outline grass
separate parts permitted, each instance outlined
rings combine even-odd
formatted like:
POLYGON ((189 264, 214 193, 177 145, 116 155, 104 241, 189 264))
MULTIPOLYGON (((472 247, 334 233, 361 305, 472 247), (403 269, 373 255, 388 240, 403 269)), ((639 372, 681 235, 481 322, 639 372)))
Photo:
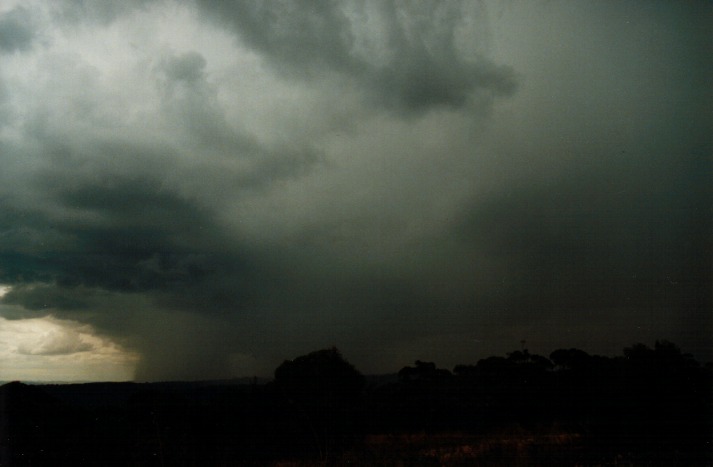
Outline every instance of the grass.
POLYGON ((424 433, 380 434, 368 435, 358 446, 333 458, 320 461, 282 461, 272 464, 275 467, 351 465, 362 466, 457 466, 461 465, 504 466, 537 466, 578 465, 577 458, 581 455, 582 439, 581 434, 547 430, 541 434, 525 430, 518 425, 486 435, 479 435, 459 432, 431 434, 424 433))

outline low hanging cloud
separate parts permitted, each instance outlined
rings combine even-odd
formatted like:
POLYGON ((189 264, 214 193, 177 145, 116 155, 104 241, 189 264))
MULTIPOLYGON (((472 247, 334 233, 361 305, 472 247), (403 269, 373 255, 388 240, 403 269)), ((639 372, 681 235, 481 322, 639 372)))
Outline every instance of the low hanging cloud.
POLYGON ((0 53, 10 53, 18 51, 26 51, 32 46, 35 36, 30 12, 25 8, 18 6, 11 10, 0 15, 0 53))
MULTIPOLYGON (((82 381, 105 380, 126 380, 131 378, 137 356, 104 336, 97 335, 92 327, 74 321, 59 319, 48 316, 42 318, 11 320, 0 317, 0 356, 3 362, 2 377, 20 379, 27 381, 82 381)), ((0 307, 7 308, 6 304, 0 307)))
POLYGON ((42 335, 40 342, 25 342, 20 344, 17 351, 21 354, 30 355, 43 355, 47 356, 56 355, 67 355, 82 352, 87 352, 94 349, 93 345, 88 342, 83 341, 79 333, 75 331, 67 329, 61 329, 57 330, 53 330, 42 335))
POLYGON ((317 2, 270 2, 248 1, 235 4, 210 0, 198 0, 198 4, 206 14, 231 28, 248 46, 260 52, 278 73, 302 79, 315 79, 324 74, 335 73, 354 83, 367 93, 372 104, 405 114, 420 114, 433 108, 461 108, 474 98, 511 95, 516 88, 515 74, 510 67, 495 64, 479 54, 466 55, 458 48, 457 35, 471 2, 337 2, 328 0, 317 2))

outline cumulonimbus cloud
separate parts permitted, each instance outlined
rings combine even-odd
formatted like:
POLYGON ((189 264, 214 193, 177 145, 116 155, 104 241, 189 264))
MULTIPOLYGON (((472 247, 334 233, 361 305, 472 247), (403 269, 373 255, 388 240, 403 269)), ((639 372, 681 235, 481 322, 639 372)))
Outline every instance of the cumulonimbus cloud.
POLYGON ((226 372, 232 355, 255 355, 252 371, 267 375, 285 356, 336 343, 365 371, 388 371, 415 358, 470 359, 509 350, 521 340, 572 347, 592 336, 593 351, 608 351, 633 339, 685 337, 692 347, 706 350, 710 301, 710 185, 702 174, 710 173, 709 115, 702 110, 707 84, 701 33, 679 30, 670 18, 695 18, 695 11, 672 5, 670 15, 648 10, 634 26, 617 23, 621 7, 590 5, 582 16, 562 6, 505 8, 502 21, 475 2, 151 2, 67 2, 27 6, 32 22, 23 22, 6 12, 3 18, 32 32, 25 42, 4 42, 0 105, 0 284, 10 287, 2 299, 2 314, 14 319, 53 315, 86 323, 143 353, 140 378, 212 377, 226 372), (490 53, 482 40, 492 22, 497 53, 490 53), (649 21, 668 25, 656 35, 646 27, 649 21))

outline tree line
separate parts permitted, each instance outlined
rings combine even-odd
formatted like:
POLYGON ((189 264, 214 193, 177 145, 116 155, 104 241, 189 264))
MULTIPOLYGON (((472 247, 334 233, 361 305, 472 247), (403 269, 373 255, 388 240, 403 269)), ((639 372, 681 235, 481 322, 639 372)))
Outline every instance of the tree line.
MULTIPOLYGON (((387 378, 366 377, 347 361, 336 348, 323 349, 284 362, 275 371, 272 382, 241 384, 210 382, 137 384, 123 383, 30 386, 13 383, 0 387, 1 426, 0 465, 266 465, 284 458, 322 465, 351 461, 390 466, 385 447, 375 455, 374 438, 418 433, 426 445, 444 434, 465 434, 481 441, 500 432, 498 445, 479 458, 485 466, 489 454, 496 466, 512 455, 527 456, 527 465, 603 465, 625 456, 630 462, 651 465, 711 465, 713 375, 711 364, 702 365, 671 342, 659 341, 652 347, 636 343, 615 357, 594 356, 578 349, 557 349, 546 358, 523 349, 443 370, 433 362, 417 361, 387 378), (503 439, 517 435, 528 453, 513 453, 503 439), (563 435, 574 441, 553 445, 563 435)), ((429 459, 441 466, 444 462, 423 457, 437 448, 432 446, 411 460, 426 466, 429 459)), ((474 443, 457 447, 475 456, 474 443)))

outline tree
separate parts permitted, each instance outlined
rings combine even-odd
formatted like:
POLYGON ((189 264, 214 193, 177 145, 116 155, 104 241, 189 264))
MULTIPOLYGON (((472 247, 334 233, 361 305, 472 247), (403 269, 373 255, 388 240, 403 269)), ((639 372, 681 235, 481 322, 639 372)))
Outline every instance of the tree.
POLYGON ((437 369, 434 362, 425 362, 417 360, 414 367, 407 366, 401 369, 398 373, 399 381, 403 382, 418 381, 441 381, 446 380, 452 375, 447 369, 437 369))
POLYGON ((358 398, 365 384, 365 380, 363 376, 355 367, 345 360, 336 348, 332 348, 315 351, 295 359, 283 362, 275 371, 275 384, 289 396, 305 402, 310 401, 337 402, 346 403, 358 398))
POLYGON ((591 363, 591 356, 584 351, 574 348, 569 349, 557 349, 550 354, 550 360, 560 369, 584 369, 591 363))
POLYGON ((336 348, 319 350, 282 363, 275 371, 274 386, 285 398, 294 414, 292 424, 293 430, 289 437, 303 448, 307 446, 300 441, 300 437, 312 437, 312 442, 321 460, 326 461, 332 451, 343 449, 351 443, 350 434, 354 433, 354 416, 358 407, 365 384, 365 378, 355 367, 345 360, 336 348))

